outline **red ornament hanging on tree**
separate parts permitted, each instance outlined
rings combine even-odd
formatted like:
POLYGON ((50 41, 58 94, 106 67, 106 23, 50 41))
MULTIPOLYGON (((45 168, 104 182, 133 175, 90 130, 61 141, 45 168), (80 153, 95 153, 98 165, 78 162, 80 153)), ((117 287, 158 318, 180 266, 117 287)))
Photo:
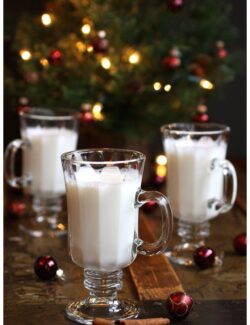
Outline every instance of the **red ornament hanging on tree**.
POLYGON ((180 57, 181 55, 179 50, 175 48, 169 52, 169 56, 166 56, 163 60, 163 64, 166 69, 170 70, 174 70, 178 68, 181 64, 181 60, 180 57))
POLYGON ((57 65, 61 64, 62 59, 62 55, 60 51, 58 49, 54 49, 49 55, 49 59, 48 57, 49 62, 53 65, 57 65))
POLYGON ((201 104, 197 106, 196 112, 194 116, 193 117, 193 121, 196 122, 201 123, 205 123, 209 121, 209 119, 210 119, 208 114, 207 113, 207 106, 203 104, 201 104))
POLYGON ((83 122, 87 123, 92 122, 94 118, 92 113, 91 110, 91 104, 87 103, 83 104, 81 106, 80 120, 83 122))
POLYGON ((26 97, 20 97, 19 102, 19 104, 16 109, 17 109, 17 113, 21 113, 20 112, 29 110, 30 108, 28 104, 29 104, 29 99, 26 97))
POLYGON ((192 297, 183 292, 179 291, 180 292, 175 292, 171 294, 170 295, 167 299, 166 303, 167 309, 170 314, 174 319, 179 320, 186 318, 189 314, 192 309, 193 303, 192 297))
POLYGON ((216 46, 217 50, 216 53, 217 51, 217 56, 221 59, 223 59, 227 57, 228 56, 228 52, 225 48, 225 45, 223 41, 217 41, 216 46))
POLYGON ((109 42, 107 38, 106 37, 106 32, 104 31, 99 31, 97 34, 97 35, 93 40, 92 44, 94 53, 98 53, 103 54, 108 52, 109 46, 109 42))
POLYGON ((177 12, 181 10, 183 6, 183 2, 185 1, 181 0, 168 0, 167 3, 168 8, 173 12, 177 12))

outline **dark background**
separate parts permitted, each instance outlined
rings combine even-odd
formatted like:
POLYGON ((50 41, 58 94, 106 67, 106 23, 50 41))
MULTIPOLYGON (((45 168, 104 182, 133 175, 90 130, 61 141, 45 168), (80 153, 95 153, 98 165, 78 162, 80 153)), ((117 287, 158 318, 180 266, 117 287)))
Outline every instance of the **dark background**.
MULTIPOLYGON (((225 85, 222 90, 223 95, 218 98, 213 99, 208 102, 208 111, 211 121, 226 124, 231 127, 231 133, 230 142, 228 150, 228 157, 241 158, 246 156, 246 74, 244 70, 242 73, 237 75, 233 81, 225 85)), ((44 1, 40 0, 5 0, 4 5, 4 31, 8 30, 14 26, 17 17, 20 12, 31 11, 35 13, 42 13, 44 1)), ((232 49, 240 49, 246 52, 246 1, 242 0, 241 1, 229 0, 233 7, 231 15, 232 24, 238 27, 239 33, 237 40, 230 44, 227 44, 227 48, 232 49)), ((19 128, 18 117, 14 109, 7 106, 8 101, 5 97, 4 114, 4 146, 6 146, 10 141, 19 136, 19 128)), ((4 60, 10 62, 11 58, 8 57, 8 47, 10 44, 11 40, 5 40, 4 56, 4 60)))

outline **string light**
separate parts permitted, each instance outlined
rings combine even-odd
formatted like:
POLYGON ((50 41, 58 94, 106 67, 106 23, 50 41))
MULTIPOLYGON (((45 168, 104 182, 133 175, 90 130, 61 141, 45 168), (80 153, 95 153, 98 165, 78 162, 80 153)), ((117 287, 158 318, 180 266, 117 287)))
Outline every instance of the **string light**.
POLYGON ((85 24, 81 27, 81 32, 86 35, 90 34, 91 30, 91 28, 90 24, 87 23, 85 24))
POLYGON ((44 67, 45 67, 45 68, 49 66, 49 61, 45 58, 41 58, 40 60, 40 64, 44 67))
POLYGON ((200 85, 202 88, 210 90, 214 88, 214 85, 209 81, 205 79, 201 79, 199 85, 200 83, 200 85))
POLYGON ((137 52, 133 52, 135 53, 130 54, 128 60, 131 64, 135 64, 139 63, 140 59, 140 54, 137 52))
POLYGON ((30 51, 26 49, 21 49, 19 53, 22 59, 22 60, 27 61, 31 59, 32 55, 30 51))
POLYGON ((104 56, 101 60, 101 66, 105 69, 107 70, 110 69, 111 65, 111 62, 109 58, 105 57, 104 56))
POLYGON ((44 13, 41 17, 41 21, 43 25, 47 27, 51 25, 52 23, 52 15, 48 14, 49 13, 44 13))
POLYGON ((161 83, 159 82, 155 82, 153 85, 153 87, 155 91, 159 91, 162 87, 161 83))
POLYGON ((166 84, 164 87, 164 89, 167 93, 168 92, 171 90, 172 86, 170 84, 166 84))
POLYGON ((87 52, 91 53, 92 51, 93 53, 93 46, 92 45, 88 45, 87 48, 87 52))
POLYGON ((92 112, 93 110, 93 114, 97 114, 101 113, 103 107, 102 103, 98 103, 100 102, 96 103, 93 107, 92 112))
POLYGON ((75 45, 79 52, 85 52, 87 48, 87 47, 83 42, 79 41, 75 43, 75 45))
POLYGON ((167 164, 167 157, 164 155, 158 155, 155 160, 157 164, 163 166, 167 164))

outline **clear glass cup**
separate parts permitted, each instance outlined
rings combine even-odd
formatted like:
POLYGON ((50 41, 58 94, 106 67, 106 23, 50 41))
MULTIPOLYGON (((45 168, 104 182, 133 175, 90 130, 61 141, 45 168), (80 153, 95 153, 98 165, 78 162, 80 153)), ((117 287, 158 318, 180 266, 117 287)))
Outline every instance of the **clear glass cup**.
POLYGON ((178 221, 178 227, 177 232, 181 242, 175 246, 166 254, 173 262, 178 264, 189 265, 193 264, 192 252, 198 247, 205 244, 205 239, 210 235, 209 224, 209 220, 231 209, 236 198, 237 188, 237 178, 235 169, 231 163, 225 159, 226 155, 229 134, 230 130, 228 126, 210 123, 204 124, 194 123, 178 123, 161 126, 161 131, 163 139, 163 144, 167 160, 167 192, 173 211, 175 217, 178 221))
POLYGON ((138 316, 138 307, 135 302, 127 300, 121 300, 117 298, 117 291, 121 289, 122 269, 131 264, 138 253, 145 255, 153 255, 164 251, 172 233, 172 212, 167 199, 163 194, 153 191, 144 191, 140 188, 145 160, 145 156, 139 152, 130 150, 108 149, 87 149, 62 154, 62 164, 65 178, 68 213, 70 255, 74 263, 84 269, 84 285, 89 291, 89 296, 84 299, 70 303, 66 308, 66 316, 70 319, 83 324, 91 324, 95 316, 113 320, 130 318, 138 316), (138 237, 138 208, 150 200, 154 200, 159 206, 162 218, 162 230, 160 238, 155 243, 146 243, 138 237))
POLYGON ((46 108, 30 108, 29 110, 20 112, 20 127, 21 139, 16 139, 9 143, 5 152, 5 177, 9 185, 16 188, 22 188, 27 196, 32 198, 32 214, 20 220, 20 228, 32 236, 39 237, 46 235, 53 236, 61 235, 66 233, 66 227, 62 220, 58 220, 62 207, 62 197, 65 193, 64 179, 62 170, 60 157, 63 152, 76 149, 78 137, 78 122, 79 118, 77 113, 73 113, 67 110, 57 110, 56 112, 46 108), (16 155, 20 148, 22 152, 22 169, 21 176, 17 176, 15 171, 17 166, 16 155))

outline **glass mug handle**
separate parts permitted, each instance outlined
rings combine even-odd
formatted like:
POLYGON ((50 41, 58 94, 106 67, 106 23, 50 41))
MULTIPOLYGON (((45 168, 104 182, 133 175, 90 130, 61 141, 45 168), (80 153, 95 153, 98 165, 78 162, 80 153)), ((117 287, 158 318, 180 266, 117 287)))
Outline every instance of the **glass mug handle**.
POLYGON ((222 172, 223 176, 223 200, 213 199, 208 202, 208 206, 219 214, 220 213, 224 213, 230 210, 232 207, 235 201, 237 192, 237 177, 235 169, 231 162, 227 160, 225 160, 213 159, 211 165, 211 169, 212 171, 218 168, 220 168, 222 172), (227 194, 229 189, 231 193, 227 194))
POLYGON ((30 175, 26 175, 16 176, 15 171, 16 154, 19 149, 25 150, 29 148, 30 148, 30 143, 26 140, 16 139, 9 143, 5 151, 5 177, 8 184, 13 187, 18 188, 23 188, 28 186, 31 182, 31 177, 30 175))
POLYGON ((162 220, 162 231, 161 235, 158 240, 152 243, 145 242, 139 238, 136 239, 137 249, 137 253, 144 255, 149 255, 149 256, 157 254, 162 252, 166 250, 168 242, 170 240, 173 228, 173 216, 171 208, 168 199, 164 195, 159 192, 155 191, 148 191, 138 190, 136 197, 135 207, 140 207, 149 201, 153 201, 157 203, 160 209, 162 220), (144 197, 140 200, 141 195, 144 197))

